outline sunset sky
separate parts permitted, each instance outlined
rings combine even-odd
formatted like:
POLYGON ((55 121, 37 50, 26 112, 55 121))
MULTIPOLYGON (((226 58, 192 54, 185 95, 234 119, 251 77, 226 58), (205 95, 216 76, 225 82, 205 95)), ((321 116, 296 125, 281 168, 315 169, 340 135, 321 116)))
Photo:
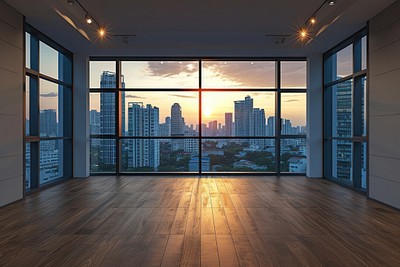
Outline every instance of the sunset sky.
MULTIPOLYGON (((275 88, 275 62, 255 61, 237 62, 209 61, 203 63, 202 89, 235 89, 246 88, 255 90, 248 92, 202 92, 203 122, 207 124, 214 119, 224 124, 224 112, 234 112, 234 101, 243 99, 248 95, 254 99, 254 108, 264 108, 267 118, 275 114, 275 92, 257 92, 257 89, 266 88, 275 88)), ((199 85, 199 79, 198 62, 185 61, 181 62, 165 62, 161 61, 143 62, 122 62, 122 72, 124 76, 125 88, 154 88, 155 91, 159 88, 176 89, 197 89, 199 85)), ((149 104, 160 108, 160 122, 163 122, 166 116, 170 116, 170 109, 173 103, 180 103, 187 124, 198 125, 198 115, 199 93, 178 91, 164 92, 137 92, 126 92, 125 98, 127 111, 127 102, 143 102, 144 105, 149 104)), ((287 93, 282 95, 282 113, 296 125, 305 125, 305 117, 306 99, 304 94, 287 93)), ((306 88, 306 62, 284 62, 282 66, 282 86, 289 88, 306 88)), ((91 69, 90 84, 91 88, 100 88, 100 74, 105 70, 115 72, 115 64, 108 62, 91 62, 91 69)), ((90 108, 100 111, 99 94, 92 94, 90 108)))

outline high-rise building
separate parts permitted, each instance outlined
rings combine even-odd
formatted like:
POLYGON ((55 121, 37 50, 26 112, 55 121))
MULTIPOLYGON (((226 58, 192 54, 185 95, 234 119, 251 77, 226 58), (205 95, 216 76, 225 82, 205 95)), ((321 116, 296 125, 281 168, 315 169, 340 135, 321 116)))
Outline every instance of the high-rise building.
POLYGON ((228 136, 232 136, 233 132, 233 118, 232 113, 225 113, 225 135, 228 136))
MULTIPOLYGON (((332 106, 333 104, 332 110, 336 110, 336 116, 332 116, 332 124, 335 137, 340 137, 344 138, 352 136, 352 80, 349 80, 336 85, 336 91, 337 99, 333 97, 332 106)), ((332 152, 333 164, 332 168, 333 176, 339 179, 347 180, 351 177, 352 165, 352 143, 344 140, 337 140, 337 145, 332 146, 332 152)))
MULTIPOLYGON (((100 124, 101 134, 115 134, 115 93, 100 93, 100 124)), ((116 151, 115 140, 107 139, 101 139, 100 150, 100 159, 103 164, 116 164, 116 151)), ((108 71, 103 71, 100 78, 100 88, 116 88, 116 73, 108 71)), ((122 99, 122 105, 121 109, 122 117, 122 121, 125 121, 125 94, 123 91, 121 95, 122 99)), ((126 124, 122 123, 122 133, 125 134, 125 125, 126 124)), ((122 76, 122 88, 125 88, 125 84, 122 76)))
POLYGON ((218 126, 217 120, 216 120, 209 122, 208 133, 207 131, 207 136, 216 136, 217 134, 217 124, 218 126))
POLYGON ((99 134, 100 132, 100 112, 99 112, 96 110, 90 110, 90 133, 93 134, 99 134))
POLYGON ((275 116, 270 116, 269 118, 268 116, 267 125, 267 136, 275 136, 275 125, 276 121, 275 120, 275 116))
MULTIPOLYGON (((143 108, 143 103, 137 102, 128 102, 128 132, 129 136, 154 137, 159 135, 159 109, 148 104, 143 108)), ((136 139, 128 141, 128 168, 151 167, 157 170, 160 162, 160 140, 156 139, 136 139)))
POLYGON ((171 108, 171 136, 183 136, 184 132, 184 127, 183 123, 182 110, 180 105, 178 104, 180 103, 174 103, 171 108))
POLYGON ((234 107, 235 129, 235 136, 248 136, 252 135, 251 129, 252 121, 253 100, 250 96, 246 96, 244 101, 242 100, 234 101, 234 107))
POLYGON ((55 109, 46 109, 44 110, 40 110, 40 136, 53 137, 57 136, 57 114, 55 109))
MULTIPOLYGON (((252 120, 251 131, 253 136, 266 136, 266 122, 265 113, 264 109, 256 108, 254 108, 252 114, 252 120)), ((266 139, 252 139, 251 142, 252 145, 257 145, 260 149, 264 149, 264 148, 266 144, 266 139)))
MULTIPOLYGON (((178 103, 174 103, 171 107, 171 137, 175 137, 184 136, 184 130, 185 128, 184 119, 182 116, 182 111, 181 107, 178 103)), ((175 150, 183 150, 184 148, 184 143, 183 139, 172 139, 172 149, 175 150)))

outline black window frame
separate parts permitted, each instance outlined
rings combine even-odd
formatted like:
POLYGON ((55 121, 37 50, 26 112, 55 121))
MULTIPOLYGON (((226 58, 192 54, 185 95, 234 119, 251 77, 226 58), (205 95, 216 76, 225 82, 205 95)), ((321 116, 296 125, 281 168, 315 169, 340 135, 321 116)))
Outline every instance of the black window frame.
POLYGON ((368 47, 369 40, 368 35, 368 27, 365 27, 324 53, 323 58, 323 118, 324 123, 323 128, 323 177, 338 184, 362 193, 368 193, 369 178, 368 177, 368 153, 369 149, 368 134, 368 96, 369 80, 367 79, 369 66, 368 47), (352 82, 351 92, 352 96, 351 103, 351 136, 347 137, 343 137, 333 136, 332 129, 332 94, 331 89, 335 86, 350 81, 352 82), (335 141, 349 142, 352 144, 351 161, 351 181, 337 178, 332 176, 333 162, 332 148, 335 141), (327 79, 328 75, 332 76, 332 70, 330 62, 331 56, 350 45, 353 45, 353 64, 352 73, 346 76, 336 80, 327 79), (362 68, 362 39, 366 37, 366 69, 362 68), (366 162, 365 179, 365 188, 362 187, 362 164, 363 160, 366 162), (362 97, 365 97, 364 102, 364 113, 362 113, 362 97), (366 145, 366 150, 363 158, 362 154, 364 145, 366 145), (362 82, 365 78, 366 80, 364 89, 362 82), (365 121, 361 120, 364 114, 365 121), (365 122, 365 130, 362 129, 365 122))
POLYGON ((23 164, 24 166, 23 171, 24 183, 23 185, 24 195, 32 193, 36 191, 64 181, 73 177, 73 163, 72 159, 73 151, 73 53, 71 52, 26 22, 24 20, 24 32, 23 83, 24 87, 23 102, 23 164), (62 87, 61 93, 62 95, 62 108, 63 120, 63 131, 62 136, 50 137, 40 136, 40 81, 47 81, 58 86, 58 92, 60 95, 60 87, 62 87), (62 174, 59 178, 40 184, 40 145, 42 141, 62 141, 63 146, 62 153, 62 164, 63 162, 62 174), (40 42, 52 48, 65 57, 65 61, 63 67, 64 74, 68 75, 70 82, 61 80, 41 73, 39 68, 40 64, 40 55, 39 46, 40 42), (29 129, 29 135, 26 134, 26 116, 27 110, 26 95, 27 87, 26 80, 28 77, 30 81, 29 96, 29 129), (30 187, 27 189, 27 172, 26 174, 27 165, 26 158, 27 156, 26 145, 30 144, 30 187), (26 35, 30 34, 30 58, 27 59, 26 35), (25 66, 28 59, 30 62, 30 67, 25 66))
MULTIPOLYGON (((100 61, 111 61, 115 62, 116 68, 116 88, 91 88, 89 84, 89 93, 96 93, 107 92, 115 94, 115 134, 90 134, 90 139, 113 139, 116 143, 116 172, 90 172, 90 176, 99 175, 108 175, 113 174, 118 175, 242 175, 246 174, 257 175, 271 175, 278 176, 282 175, 303 176, 307 173, 294 173, 281 171, 281 140, 286 139, 302 139, 306 142, 306 134, 292 135, 283 135, 281 132, 281 93, 303 93, 307 98, 307 83, 305 88, 281 88, 281 62, 288 61, 302 61, 307 62, 307 58, 303 57, 202 57, 121 57, 93 56, 89 58, 89 62, 100 61), (199 147, 198 159, 202 159, 202 149, 201 145, 203 140, 230 139, 256 139, 275 140, 275 172, 203 172, 201 167, 202 161, 199 160, 199 172, 125 172, 121 171, 121 162, 122 158, 121 149, 121 140, 128 140, 130 139, 198 139, 199 147), (196 136, 153 137, 145 136, 124 136, 121 129, 121 91, 128 92, 198 92, 199 110, 199 134, 196 136), (275 136, 203 136, 201 127, 202 123, 202 92, 275 92, 275 117, 280 119, 275 119, 275 136), (121 61, 197 61, 199 64, 199 87, 195 89, 151 88, 121 88, 121 61), (256 89, 252 88, 241 89, 233 88, 216 89, 202 88, 202 62, 205 61, 264 61, 275 61, 275 88, 256 89)), ((306 77, 308 69, 306 64, 306 77)), ((88 74, 90 75, 90 66, 88 74)))

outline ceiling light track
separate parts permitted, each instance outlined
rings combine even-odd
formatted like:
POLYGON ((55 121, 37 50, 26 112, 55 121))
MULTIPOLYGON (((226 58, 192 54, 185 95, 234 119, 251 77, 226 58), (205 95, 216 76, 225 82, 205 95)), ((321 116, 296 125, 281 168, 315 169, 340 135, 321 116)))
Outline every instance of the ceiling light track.
POLYGON ((95 25, 97 28, 97 33, 99 37, 103 37, 106 36, 106 29, 100 25, 100 24, 78 0, 67 0, 67 3, 71 5, 78 4, 79 7, 84 11, 85 15, 84 19, 87 24, 90 25, 95 25))
POLYGON ((318 23, 318 17, 317 15, 320 10, 326 5, 333 6, 337 3, 336 2, 335 0, 325 0, 312 14, 298 31, 299 39, 303 41, 304 41, 310 38, 311 34, 310 36, 309 27, 311 27, 318 23))

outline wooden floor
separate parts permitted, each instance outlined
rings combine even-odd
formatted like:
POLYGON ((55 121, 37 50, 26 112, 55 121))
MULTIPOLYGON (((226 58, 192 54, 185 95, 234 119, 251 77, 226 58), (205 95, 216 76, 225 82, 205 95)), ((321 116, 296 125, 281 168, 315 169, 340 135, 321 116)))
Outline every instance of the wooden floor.
POLYGON ((370 200, 364 196, 324 180, 313 180, 300 177, 177 178, 161 177, 94 177, 84 180, 72 180, 28 196, 25 200, 0 208, 0 266, 207 266, 400 266, 400 212, 370 200))

